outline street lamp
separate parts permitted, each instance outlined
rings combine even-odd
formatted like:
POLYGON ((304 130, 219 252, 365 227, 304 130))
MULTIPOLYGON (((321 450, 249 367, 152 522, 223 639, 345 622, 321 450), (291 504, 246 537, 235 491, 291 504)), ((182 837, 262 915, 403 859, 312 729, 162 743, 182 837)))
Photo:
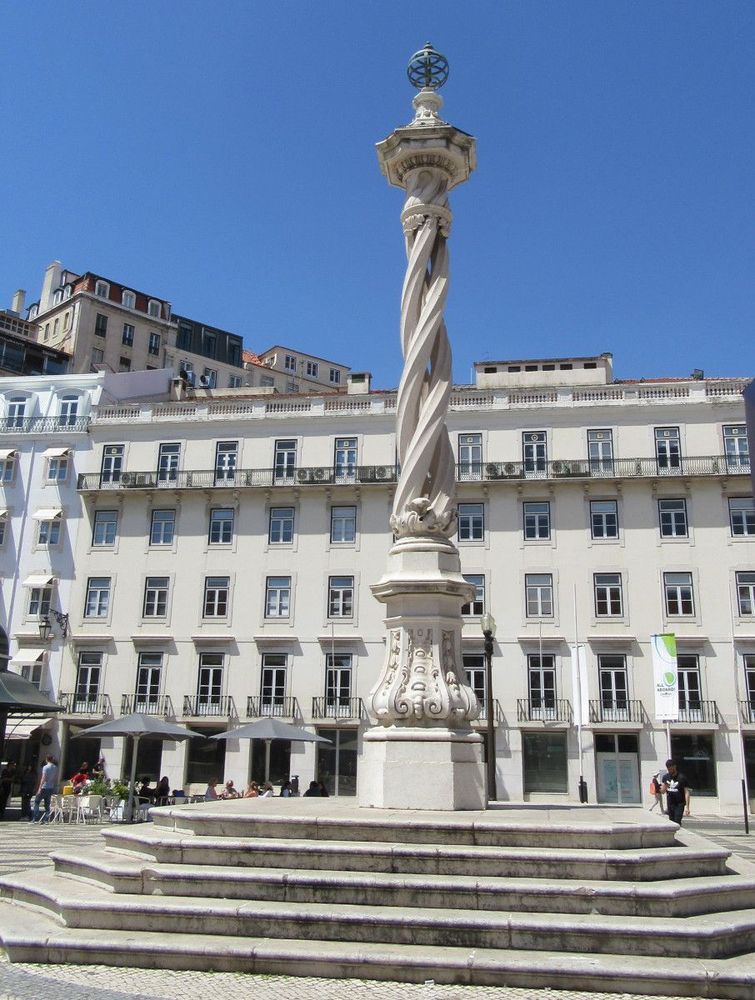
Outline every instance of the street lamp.
POLYGON ((41 617, 38 625, 40 637, 43 641, 50 638, 52 631, 52 626, 50 620, 50 614, 60 627, 63 640, 67 637, 69 628, 69 615, 49 607, 48 613, 41 617))
POLYGON ((492 667, 493 641, 496 631, 496 623, 492 614, 486 613, 479 619, 484 638, 484 649, 486 664, 486 700, 487 740, 488 745, 487 760, 488 800, 493 801, 497 799, 496 782, 496 764, 495 741, 494 708, 492 681, 492 667))

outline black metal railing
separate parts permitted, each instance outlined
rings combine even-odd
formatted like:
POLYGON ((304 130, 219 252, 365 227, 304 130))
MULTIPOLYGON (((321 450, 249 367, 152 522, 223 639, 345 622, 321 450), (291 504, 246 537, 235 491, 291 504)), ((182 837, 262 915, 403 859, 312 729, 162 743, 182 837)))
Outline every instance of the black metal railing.
POLYGON ((65 692, 60 695, 59 701, 67 714, 91 716, 101 716, 112 715, 109 695, 104 694, 65 692))
POLYGON ((121 714, 139 713, 154 716, 173 717, 174 713, 171 699, 169 695, 151 696, 146 696, 130 694, 122 695, 121 708, 121 714))
POLYGON ((457 468, 457 480, 516 480, 576 478, 581 479, 612 479, 745 474, 750 474, 750 465, 737 463, 723 455, 718 456, 684 457, 667 462, 652 458, 581 459, 512 461, 461 464, 457 468))
POLYGON ((232 696, 194 695, 184 695, 183 702, 183 715, 194 717, 230 717, 236 714, 232 696))
POLYGON ((755 723, 755 700, 750 700, 748 701, 741 701, 740 705, 743 721, 751 724, 755 723))
POLYGON ((519 722, 537 721, 548 722, 570 723, 572 719, 572 709, 570 701, 563 699, 555 699, 544 698, 540 699, 517 699, 517 718, 519 722))
POLYGON ((393 465, 360 466, 355 469, 353 475, 330 467, 301 467, 284 471, 273 469, 241 469, 219 472, 215 470, 184 470, 123 472, 116 476, 93 473, 78 475, 77 488, 82 491, 133 489, 199 489, 231 487, 264 487, 322 486, 336 484, 371 484, 395 482, 397 478, 397 467, 393 465))
POLYGON ((61 433, 81 431, 86 431, 89 423, 89 417, 83 416, 74 418, 49 416, 43 417, 6 417, 0 418, 0 433, 13 433, 17 434, 38 433, 61 433))
POLYGON ((255 718, 271 717, 292 719, 301 717, 297 697, 257 696, 247 696, 246 718, 255 718))
MULTIPOLYGON (((478 697, 478 703, 480 707, 480 713, 477 718, 473 720, 473 724, 483 724, 487 723, 487 710, 488 708, 487 699, 478 697)), ((496 723, 500 723, 504 721, 503 711, 499 700, 494 698, 493 701, 493 718, 496 723)))
POLYGON ((357 720, 362 719, 365 715, 362 699, 357 697, 312 697, 312 719, 342 719, 357 720))
POLYGON ((716 723, 718 720, 718 711, 716 701, 693 701, 688 699, 685 707, 679 707, 678 720, 681 723, 716 723))
POLYGON ((589 701, 589 720, 591 724, 624 722, 643 723, 645 718, 644 706, 640 700, 618 699, 598 699, 589 701))

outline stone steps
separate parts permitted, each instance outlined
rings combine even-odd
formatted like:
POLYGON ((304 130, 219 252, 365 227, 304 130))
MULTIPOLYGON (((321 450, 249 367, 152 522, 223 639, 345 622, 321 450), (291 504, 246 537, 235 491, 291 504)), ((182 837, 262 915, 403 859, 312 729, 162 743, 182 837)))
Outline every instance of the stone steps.
POLYGON ((56 872, 98 884, 114 893, 182 896, 244 900, 276 900, 292 903, 358 904, 487 910, 603 914, 634 916, 677 917, 747 908, 755 897, 755 876, 700 877, 650 883, 587 880, 484 877, 473 875, 407 875, 402 873, 272 869, 213 865, 153 864, 143 858, 118 856, 102 848, 88 851, 86 857, 64 852, 52 852, 56 872))

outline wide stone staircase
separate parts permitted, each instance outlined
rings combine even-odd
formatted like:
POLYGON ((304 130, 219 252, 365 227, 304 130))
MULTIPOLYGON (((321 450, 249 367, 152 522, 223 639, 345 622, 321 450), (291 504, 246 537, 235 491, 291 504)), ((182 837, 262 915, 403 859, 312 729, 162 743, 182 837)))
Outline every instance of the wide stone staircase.
POLYGON ((752 1000, 755 990, 755 867, 647 812, 586 807, 543 808, 505 807, 478 813, 438 813, 365 810, 343 800, 259 799, 153 809, 153 823, 103 828, 101 847, 53 853, 54 866, 0 878, 0 938, 10 961, 85 963, 408 981, 569 989, 752 1000))

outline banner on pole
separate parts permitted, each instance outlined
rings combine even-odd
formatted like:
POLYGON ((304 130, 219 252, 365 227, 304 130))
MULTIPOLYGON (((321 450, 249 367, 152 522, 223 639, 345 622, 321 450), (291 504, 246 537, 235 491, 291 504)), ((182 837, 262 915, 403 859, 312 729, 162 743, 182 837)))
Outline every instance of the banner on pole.
POLYGON ((583 726, 589 724, 589 699, 586 648, 582 643, 577 646, 569 644, 572 670, 572 687, 574 707, 574 725, 583 726))
POLYGON ((655 700, 655 721, 678 721, 679 711, 676 639, 673 633, 651 635, 651 639, 655 700))

